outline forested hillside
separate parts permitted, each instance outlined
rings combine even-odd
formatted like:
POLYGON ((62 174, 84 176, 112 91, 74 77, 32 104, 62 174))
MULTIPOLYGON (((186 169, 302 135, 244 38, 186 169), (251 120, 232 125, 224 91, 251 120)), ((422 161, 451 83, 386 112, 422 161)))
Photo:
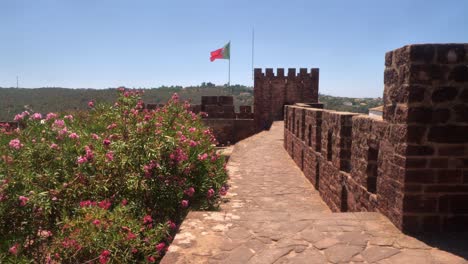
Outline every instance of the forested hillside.
MULTIPOLYGON (((15 114, 20 113, 25 110, 42 113, 53 112, 58 112, 70 110, 80 110, 87 109, 87 105, 88 101, 93 100, 97 102, 106 102, 110 103, 115 101, 117 97, 117 93, 114 88, 108 89, 79 89, 57 88, 39 88, 35 89, 13 88, 0 88, 0 121, 12 120, 15 114)), ((144 93, 143 100, 147 103, 166 103, 173 93, 178 93, 183 100, 189 100, 194 104, 199 104, 203 95, 211 96, 228 95, 234 94, 234 102, 236 106, 241 105, 253 105, 253 91, 251 87, 236 85, 229 88, 222 86, 216 86, 210 83, 203 83, 203 85, 183 88, 179 86, 163 87, 148 89, 143 89, 144 93)))
MULTIPOLYGON (((15 114, 20 113, 25 110, 42 113, 53 112, 58 112, 70 110, 80 110, 87 109, 87 105, 88 101, 93 100, 97 102, 106 102, 110 103, 115 101, 117 94, 114 88, 104 89, 79 89, 57 88, 38 88, 34 89, 18 88, 0 88, 0 121, 7 121, 12 120, 15 114)), ((178 93, 182 99, 189 100, 194 104, 199 104, 203 95, 211 96, 228 95, 234 95, 234 105, 253 105, 253 91, 252 87, 237 85, 229 87, 223 86, 216 86, 211 83, 202 83, 201 85, 188 87, 174 86, 163 86, 158 88, 144 89, 144 94, 143 98, 146 103, 166 103, 173 93, 178 93)), ((324 104, 326 109, 363 113, 367 113, 369 108, 373 108, 382 104, 382 98, 360 98, 338 97, 326 95, 320 95, 318 100, 324 104)))

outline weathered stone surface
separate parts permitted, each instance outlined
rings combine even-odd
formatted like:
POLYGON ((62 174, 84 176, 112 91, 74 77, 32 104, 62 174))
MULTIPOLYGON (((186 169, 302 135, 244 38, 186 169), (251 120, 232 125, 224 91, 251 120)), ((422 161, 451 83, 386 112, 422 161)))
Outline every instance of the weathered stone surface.
POLYGON ((321 250, 326 249, 339 243, 340 242, 339 240, 335 238, 331 238, 327 237, 315 243, 314 245, 316 248, 321 250))
POLYGON ((337 237, 337 238, 340 242, 341 243, 359 246, 366 246, 368 241, 369 241, 369 236, 361 233, 359 232, 349 232, 347 233, 346 233, 337 237))
POLYGON ((430 253, 427 251, 403 251, 389 258, 384 260, 382 263, 404 263, 419 264, 423 264, 432 263, 433 262, 431 258, 430 253))
POLYGON ((276 248, 272 248, 266 249, 258 254, 251 258, 248 263, 251 264, 272 264, 276 262, 277 260, 286 255, 294 249, 294 247, 290 247, 278 248, 274 247, 276 248))
POLYGON ((328 260, 329 261, 333 263, 349 263, 350 261, 353 257, 361 252, 363 248, 359 246, 345 245, 338 244, 326 249, 324 252, 328 260))
POLYGON ((321 232, 314 230, 309 229, 302 231, 300 234, 301 238, 311 243, 314 243, 322 239, 323 237, 323 236, 321 232))
POLYGON ((370 263, 378 261, 383 259, 388 258, 400 252, 400 250, 394 248, 388 247, 370 247, 361 253, 365 260, 370 263))
MULTIPOLYGON (((230 175, 231 188, 226 201, 217 212, 190 212, 186 218, 161 264, 210 263, 281 263, 350 263, 367 263, 366 258, 373 259, 383 258, 374 263, 400 263, 412 257, 417 261, 429 260, 435 263, 457 263, 457 257, 445 252, 433 249, 413 238, 404 235, 381 214, 373 212, 331 213, 311 184, 282 147, 283 125, 275 123, 270 131, 261 133, 238 143, 235 147, 227 167, 230 175), (396 250, 403 251, 390 257, 385 257, 396 250)), ((465 209, 458 202, 456 197, 449 201, 460 210, 465 209)))
POLYGON ((246 263, 253 256, 255 252, 251 249, 250 249, 245 246, 240 246, 229 253, 228 257, 221 262, 225 263, 229 263, 232 264, 237 263, 235 264, 246 263))
POLYGON ((307 249, 301 253, 290 257, 284 257, 280 259, 277 263, 280 264, 287 264, 291 263, 298 264, 321 264, 326 263, 327 260, 326 260, 325 256, 318 251, 311 249, 307 249))

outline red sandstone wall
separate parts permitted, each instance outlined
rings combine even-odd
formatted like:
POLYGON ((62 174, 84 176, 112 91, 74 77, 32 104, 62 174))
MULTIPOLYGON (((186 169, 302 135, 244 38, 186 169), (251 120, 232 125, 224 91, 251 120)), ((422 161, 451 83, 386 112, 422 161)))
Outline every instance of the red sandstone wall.
POLYGON ((401 228, 402 221, 403 179, 404 169, 394 164, 402 165, 397 154, 398 148, 405 136, 390 130, 391 125, 387 122, 356 114, 296 106, 287 106, 285 116, 285 148, 296 163, 319 192, 324 200, 333 211, 380 211, 401 228), (369 177, 374 178, 375 185, 367 181, 369 177))
POLYGON ((385 84, 384 99, 385 104, 383 121, 365 116, 317 109, 301 106, 287 106, 284 113, 285 125, 285 148, 307 177, 319 191, 325 202, 335 211, 379 211, 385 215, 399 228, 405 231, 423 231, 468 230, 468 154, 468 44, 408 45, 386 54, 385 84))
POLYGON ((198 109, 206 113, 207 117, 203 119, 203 123, 212 129, 215 136, 219 144, 224 145, 235 143, 256 133, 254 120, 251 106, 240 106, 239 113, 236 113, 234 108, 232 96, 202 96, 202 104, 199 106, 194 106, 193 109, 198 109))
POLYGON ((468 44, 429 44, 406 46, 386 54, 386 66, 384 78, 385 85, 384 98, 385 106, 384 119, 394 124, 407 126, 407 147, 406 154, 402 161, 406 169, 404 178, 405 192, 403 203, 403 228, 410 230, 468 230, 468 170, 468 44))
POLYGON ((216 119, 207 118, 202 120, 204 124, 212 129, 215 136, 219 144, 226 145, 233 144, 241 140, 251 136, 256 133, 255 128, 255 124, 253 119, 230 119, 226 118, 216 119))
POLYGON ((287 105, 301 102, 318 103, 318 92, 319 70, 314 68, 309 72, 302 67, 296 75, 296 69, 289 69, 286 77, 283 68, 278 68, 275 76, 272 69, 267 68, 264 74, 261 69, 255 69, 254 92, 254 105, 256 125, 258 130, 268 129, 273 121, 278 120, 282 120, 284 115, 284 106, 287 105))

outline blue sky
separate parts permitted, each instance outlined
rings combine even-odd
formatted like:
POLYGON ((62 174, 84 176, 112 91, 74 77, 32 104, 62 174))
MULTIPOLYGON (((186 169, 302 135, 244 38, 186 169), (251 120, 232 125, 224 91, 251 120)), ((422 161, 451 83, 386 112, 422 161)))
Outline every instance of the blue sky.
POLYGON ((209 52, 222 46, 231 39, 231 83, 252 85, 251 72, 251 29, 255 27, 255 68, 320 67, 320 92, 333 95, 364 97, 382 96, 383 84, 384 52, 412 43, 455 42, 468 42, 468 0, 403 0, 383 1, 369 0, 341 1, 335 0, 319 1, 271 0, 265 1, 243 0, 223 1, 201 0, 197 1, 115 0, 0 0, 0 87, 16 86, 16 76, 19 75, 21 87, 57 86, 75 88, 104 88, 124 85, 128 87, 156 87, 162 85, 194 85, 209 81, 219 84, 227 83, 228 62, 223 60, 209 62, 209 52))

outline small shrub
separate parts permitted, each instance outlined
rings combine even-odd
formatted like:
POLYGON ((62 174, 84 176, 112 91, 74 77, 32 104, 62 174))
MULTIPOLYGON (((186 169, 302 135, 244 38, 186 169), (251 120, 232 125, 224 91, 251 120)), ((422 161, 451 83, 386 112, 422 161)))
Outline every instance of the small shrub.
POLYGON ((30 113, 24 112, 15 117, 24 128, 10 131, 4 129, 0 134, 0 259, 4 261, 52 263, 75 263, 92 262, 99 263, 158 262, 166 250, 177 223, 181 220, 189 207, 204 209, 216 206, 220 196, 226 192, 226 181, 225 160, 217 154, 214 146, 215 140, 211 132, 202 125, 200 116, 190 112, 188 103, 180 102, 176 94, 164 107, 152 111, 144 110, 139 92, 120 89, 118 100, 113 106, 89 102, 90 111, 67 115, 30 113))

